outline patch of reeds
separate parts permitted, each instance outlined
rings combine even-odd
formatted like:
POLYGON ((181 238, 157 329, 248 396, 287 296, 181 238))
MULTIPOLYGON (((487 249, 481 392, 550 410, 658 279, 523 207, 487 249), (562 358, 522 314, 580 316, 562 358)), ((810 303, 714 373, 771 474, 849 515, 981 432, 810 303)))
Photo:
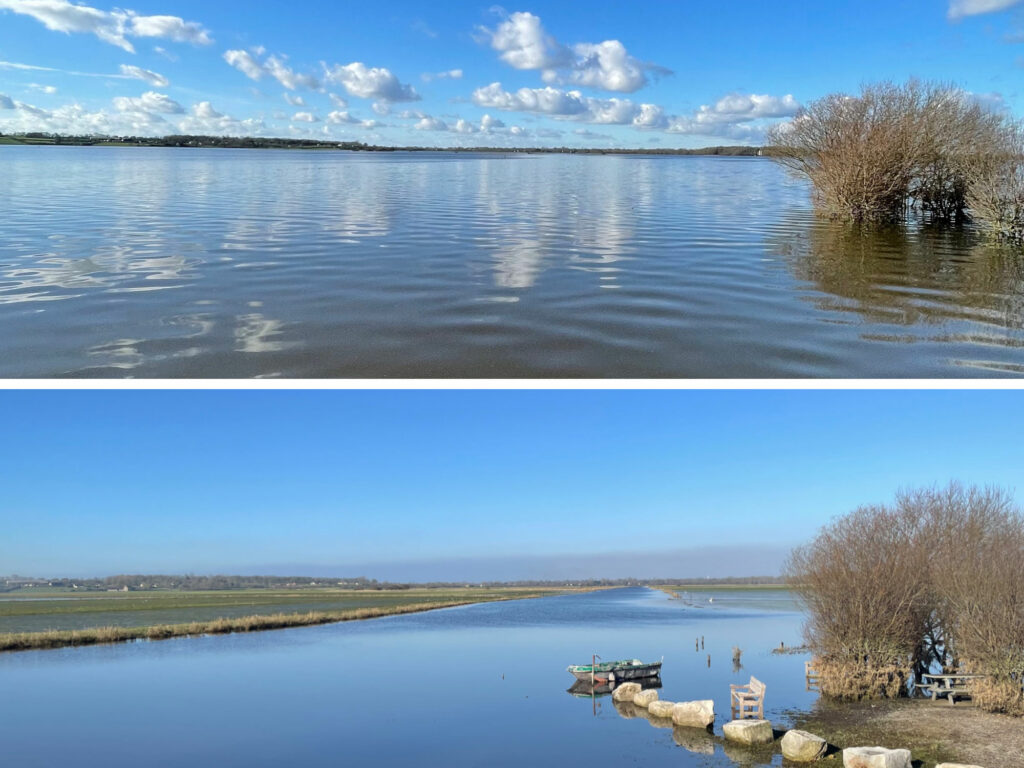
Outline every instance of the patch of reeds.
POLYGON ((1024 716, 1024 690, 1019 676, 996 676, 971 681, 970 688, 971 698, 978 707, 987 711, 1016 716, 1024 716))
POLYGON ((161 640, 179 637, 252 632, 326 624, 427 611, 470 604, 481 601, 463 600, 363 608, 330 612, 284 613, 233 618, 223 618, 207 621, 139 627, 101 627, 76 630, 53 630, 33 632, 0 634, 0 652, 51 649, 146 640, 161 640))
POLYGON ((817 659, 815 663, 818 679, 819 690, 825 696, 842 701, 856 701, 868 699, 896 699, 906 690, 909 668, 896 665, 874 665, 838 660, 817 659))
POLYGON ((781 645, 771 650, 771 654, 782 655, 796 655, 810 652, 810 647, 805 644, 795 646, 789 646, 781 645))
POLYGON ((886 82, 863 86, 858 95, 833 94, 806 105, 791 122, 778 125, 771 131, 772 157, 811 182, 816 210, 829 218, 872 222, 902 220, 912 210, 920 210, 934 220, 953 221, 971 218, 994 235, 1024 240, 1024 148, 1021 143, 1021 125, 1006 114, 987 108, 971 95, 952 85, 913 80, 901 85, 886 82))

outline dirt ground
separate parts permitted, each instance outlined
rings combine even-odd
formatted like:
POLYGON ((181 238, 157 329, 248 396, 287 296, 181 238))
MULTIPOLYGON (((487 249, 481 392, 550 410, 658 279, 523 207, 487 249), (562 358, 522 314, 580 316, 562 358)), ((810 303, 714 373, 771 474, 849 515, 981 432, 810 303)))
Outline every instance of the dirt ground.
MULTIPOLYGON (((904 700, 895 702, 821 703, 815 711, 794 716, 796 726, 821 736, 837 747, 862 746, 880 746, 911 749, 916 767, 931 768, 938 762, 950 761, 977 765, 987 768, 1024 768, 1024 720, 980 711, 968 702, 958 703, 954 708, 944 701, 936 703, 926 700, 904 700)), ((841 753, 825 763, 835 762, 841 765, 841 753)))

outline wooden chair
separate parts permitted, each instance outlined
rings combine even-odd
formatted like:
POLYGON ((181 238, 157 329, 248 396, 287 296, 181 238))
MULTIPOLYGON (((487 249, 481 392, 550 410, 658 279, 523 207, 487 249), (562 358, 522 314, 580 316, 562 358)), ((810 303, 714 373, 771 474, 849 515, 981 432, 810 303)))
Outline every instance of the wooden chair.
POLYGON ((731 707, 733 720, 749 717, 764 718, 764 701, 766 685, 751 675, 749 683, 744 686, 731 684, 731 707))

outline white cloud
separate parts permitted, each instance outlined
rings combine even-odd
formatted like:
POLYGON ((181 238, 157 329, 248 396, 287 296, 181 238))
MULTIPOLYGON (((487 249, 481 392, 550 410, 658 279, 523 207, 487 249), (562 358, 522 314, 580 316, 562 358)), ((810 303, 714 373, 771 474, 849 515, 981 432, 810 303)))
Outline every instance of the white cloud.
POLYGON ((299 74, 295 72, 285 64, 283 59, 272 55, 267 58, 264 64, 264 69, 284 86, 290 90, 294 90, 299 87, 312 89, 316 89, 320 87, 319 81, 313 75, 299 74))
POLYGON ((224 60, 231 66, 237 69, 247 76, 251 79, 258 81, 264 76, 265 72, 261 64, 256 60, 254 56, 247 51, 243 50, 228 50, 223 55, 224 60))
POLYGON ((498 81, 485 87, 479 88, 472 93, 472 100, 478 106, 509 111, 517 111, 562 116, 580 115, 588 112, 586 101, 579 91, 567 92, 550 87, 532 89, 523 87, 515 93, 505 91, 498 81))
POLYGON ((713 105, 703 105, 693 115, 672 117, 667 129, 671 133, 708 136, 715 136, 737 140, 752 141, 760 139, 763 135, 763 128, 750 124, 765 119, 792 117, 798 112, 800 105, 792 95, 777 97, 767 95, 731 93, 723 97, 713 105))
POLYGON ((389 103, 385 102, 374 102, 371 107, 374 112, 379 115, 384 116, 389 115, 391 111, 391 107, 389 103))
POLYGON ((287 92, 282 95, 284 99, 290 106, 297 107, 305 106, 305 101, 301 96, 297 95, 294 96, 287 92))
POLYGON ((126 111, 90 111, 78 104, 66 105, 51 111, 20 102, 14 102, 15 111, 0 117, 0 125, 5 132, 37 131, 83 135, 125 135, 154 136, 173 134, 232 135, 266 135, 266 128, 260 119, 241 120, 219 113, 206 101, 193 106, 190 115, 164 115, 143 108, 159 106, 151 100, 144 102, 139 98, 137 106, 126 111))
POLYGON ((957 20, 965 17, 1001 11, 1018 4, 1022 0, 950 0, 948 15, 950 19, 957 20))
POLYGON ((583 96, 579 90, 566 91, 548 86, 544 88, 523 88, 513 93, 504 90, 498 82, 476 90, 472 96, 473 102, 481 107, 511 111, 525 112, 598 124, 636 125, 640 127, 663 127, 666 121, 659 106, 651 104, 640 104, 627 99, 600 99, 583 96))
POLYGON ((528 12, 517 12, 512 14, 493 31, 485 29, 483 31, 490 36, 491 47, 500 53, 500 59, 514 68, 522 70, 535 70, 554 69, 566 66, 571 62, 570 51, 544 30, 540 18, 528 12))
POLYGON ((302 122, 311 123, 320 122, 320 118, 309 112, 297 112, 292 116, 292 120, 296 122, 302 122))
POLYGON ((425 73, 421 75, 421 79, 425 82, 430 82, 436 79, 462 79, 464 74, 463 69, 453 69, 447 71, 435 73, 425 73))
POLYGON ((136 66, 121 64, 120 69, 121 75, 128 78, 138 79, 144 81, 154 87, 166 87, 171 84, 168 79, 159 73, 136 66))
POLYGON ((577 44, 573 49, 577 56, 577 60, 566 74, 560 75, 557 70, 549 70, 544 73, 545 82, 565 82, 575 85, 611 91, 630 93, 635 92, 647 84, 645 66, 627 53, 622 43, 616 40, 611 40, 596 44, 577 44))
POLYGON ((505 127, 505 123, 499 119, 495 118, 488 114, 485 114, 481 121, 481 129, 484 131, 495 129, 500 129, 505 127))
POLYGON ((712 107, 704 106, 700 107, 700 114, 706 114, 725 121, 735 121, 794 116, 801 106, 792 95, 788 94, 780 98, 769 95, 731 93, 723 97, 712 107))
POLYGON ((354 124, 359 122, 358 120, 352 117, 348 111, 339 110, 337 111, 332 111, 327 118, 327 122, 331 124, 354 124))
POLYGON ((121 112, 143 112, 163 114, 182 114, 186 111, 183 106, 166 95, 151 91, 144 93, 140 98, 116 97, 113 101, 116 109, 121 112))
POLYGON ((214 43, 208 31, 196 22, 186 22, 180 17, 165 15, 142 16, 128 10, 130 18, 130 36, 167 39, 177 42, 186 42, 199 45, 208 45, 214 43))
POLYGON ((562 83, 616 92, 632 93, 647 85, 647 71, 669 74, 667 69, 641 61, 630 55, 619 40, 608 40, 598 43, 583 42, 570 46, 560 43, 544 29, 539 17, 527 12, 517 12, 512 14, 494 30, 483 29, 493 49, 499 52, 501 60, 519 70, 540 70, 546 83, 562 83))
POLYGON ((402 102, 417 101, 421 98, 410 85, 404 84, 388 69, 375 67, 371 68, 360 62, 354 62, 347 65, 335 65, 329 68, 324 63, 325 79, 329 82, 340 85, 352 96, 367 99, 373 99, 384 102, 402 102))
POLYGON ((86 33, 95 35, 99 39, 132 53, 136 51, 127 37, 144 37, 168 39, 174 41, 205 45, 213 42, 208 31, 196 22, 189 22, 179 17, 165 15, 143 16, 131 10, 104 11, 85 5, 73 4, 67 0, 0 0, 0 10, 7 10, 34 18, 50 30, 67 33, 86 33))
POLYGON ((239 70, 252 80, 259 81, 266 75, 273 78, 290 91, 300 88, 317 90, 320 86, 319 80, 312 75, 297 73, 285 63, 287 57, 270 55, 262 62, 257 58, 264 55, 265 51, 262 47, 257 47, 252 52, 240 49, 228 50, 223 55, 223 59, 231 66, 239 70))
POLYGON ((425 131, 445 131, 449 130, 448 126, 443 120, 434 117, 426 116, 416 123, 414 127, 416 130, 425 131))
POLYGON ((210 101, 203 101, 193 105, 192 112, 193 116, 205 120, 213 120, 222 118, 225 116, 214 109, 210 101))
POLYGON ((15 104, 13 100, 9 97, 3 94, 0 94, 0 110, 11 110, 15 109, 15 104))
POLYGON ((329 98, 333 105, 340 109, 345 109, 348 105, 347 101, 343 98, 334 93, 329 93, 329 98))
POLYGON ((33 90, 37 90, 42 92, 48 95, 56 94, 58 90, 57 87, 50 85, 43 85, 35 83, 30 83, 28 87, 33 90))
POLYGON ((566 91, 548 86, 544 88, 522 88, 515 92, 505 91, 498 82, 475 91, 472 97, 473 103, 485 108, 529 113, 596 125, 626 125, 645 130, 666 130, 673 133, 713 136, 749 141, 759 137, 763 129, 749 124, 764 120, 795 115, 800 106, 792 94, 780 97, 758 94, 728 94, 712 105, 705 105, 689 116, 669 116, 660 105, 635 102, 620 98, 599 99, 585 96, 578 90, 566 91))

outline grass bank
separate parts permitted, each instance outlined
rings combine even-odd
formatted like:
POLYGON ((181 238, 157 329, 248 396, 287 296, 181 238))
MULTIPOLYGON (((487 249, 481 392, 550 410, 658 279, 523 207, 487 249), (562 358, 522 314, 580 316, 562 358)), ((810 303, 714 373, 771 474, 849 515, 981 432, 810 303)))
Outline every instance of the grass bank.
POLYGON ((345 610, 284 613, 218 618, 214 620, 132 627, 112 626, 94 627, 72 630, 51 630, 0 634, 0 652, 42 650, 146 640, 155 640, 204 635, 240 633, 319 625, 413 613, 480 603, 533 598, 576 590, 550 591, 539 591, 467 596, 462 599, 410 602, 399 604, 371 606, 345 610))
POLYGON ((928 768, 945 761, 1005 768, 1024 768, 1024 732, 1017 718, 988 713, 966 703, 951 707, 944 701, 937 703, 926 700, 903 700, 847 703, 822 701, 810 712, 790 712, 794 727, 815 733, 838 747, 873 745, 911 749, 917 767, 928 768))

